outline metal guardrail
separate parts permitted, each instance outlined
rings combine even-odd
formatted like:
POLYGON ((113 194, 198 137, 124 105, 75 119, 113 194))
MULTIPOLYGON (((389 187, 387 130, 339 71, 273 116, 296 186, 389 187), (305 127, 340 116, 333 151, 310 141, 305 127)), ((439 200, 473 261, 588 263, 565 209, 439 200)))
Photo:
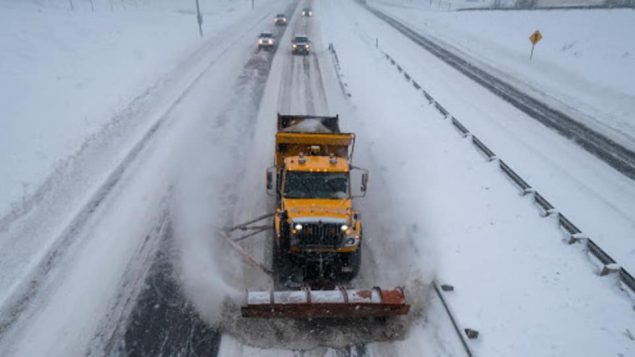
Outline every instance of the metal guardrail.
POLYGON ((436 293, 440 299, 445 310, 450 319, 454 329, 461 341, 463 347, 468 357, 472 357, 473 355, 466 341, 456 320, 440 290, 437 282, 433 282, 434 289, 436 293))
POLYGON ((533 188, 521 177, 506 164, 503 160, 499 160, 499 167, 507 177, 508 177, 516 184, 517 184, 522 191, 522 195, 526 195, 528 193, 534 192, 533 188))
MULTIPOLYGON (((332 55, 333 60, 336 71, 336 73, 340 87, 345 97, 349 98, 353 95, 348 91, 348 85, 344 82, 339 59, 336 51, 332 43, 329 43, 329 47, 328 48, 332 55)), ((388 59, 389 57, 386 53, 386 58, 388 59)))
POLYGON ((470 134, 470 133, 466 127, 464 126, 453 116, 451 120, 453 125, 461 132, 461 134, 465 137, 470 134))
POLYGON ((426 99, 428 100, 429 104, 430 104, 434 102, 434 98, 426 91, 422 89, 422 91, 426 99))
POLYGON ((534 200, 537 205, 542 208, 544 212, 540 215, 544 216, 548 216, 554 213, 556 213, 556 210, 554 206, 538 192, 534 192, 534 200))
POLYGON ((439 102, 435 101, 434 100, 434 104, 436 108, 444 117, 444 118, 448 118, 447 117, 449 113, 439 102))
MULTIPOLYGON (((504 161, 499 159, 499 169, 516 184, 522 191, 523 196, 529 193, 533 193, 534 201, 542 210, 541 216, 546 217, 557 213, 558 221, 559 226, 569 233, 569 243, 584 241, 588 252, 603 264, 602 272, 618 272, 619 280, 635 295, 635 278, 626 270, 622 266, 617 269, 607 269, 607 266, 617 265, 615 260, 590 238, 582 233, 580 229, 554 207, 546 198, 536 191, 519 175, 508 166, 504 161)), ((456 127, 463 137, 472 136, 472 142, 476 148, 488 157, 490 162, 498 158, 493 151, 489 148, 475 136, 461 123, 452 115, 451 123, 456 127)), ((412 79, 414 89, 421 91, 430 104, 434 104, 436 109, 446 118, 451 114, 425 90, 419 83, 412 79)), ((403 68, 388 54, 384 53, 385 57, 402 72, 404 72, 403 68)))
POLYGON ((612 264, 616 264, 616 262, 603 250, 594 242, 590 239, 588 239, 587 242, 587 247, 592 254, 601 262, 605 265, 612 264))
POLYGON ((485 154, 489 161, 495 160, 497 157, 493 152, 493 151, 489 149, 486 145, 479 140, 476 136, 472 135, 472 143, 484 154, 485 154))
POLYGON ((635 292, 635 279, 628 271, 623 268, 621 268, 619 273, 620 281, 628 287, 631 291, 635 292))
POLYGON ((570 234, 572 235, 581 233, 581 232, 577 226, 576 226, 570 221, 561 213, 559 213, 558 217, 559 225, 563 228, 570 234))

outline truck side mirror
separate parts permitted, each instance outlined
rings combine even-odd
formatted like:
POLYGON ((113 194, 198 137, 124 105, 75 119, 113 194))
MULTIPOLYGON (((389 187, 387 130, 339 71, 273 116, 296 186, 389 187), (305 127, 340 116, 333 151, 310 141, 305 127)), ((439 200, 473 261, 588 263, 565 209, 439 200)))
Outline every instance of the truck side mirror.
POLYGON ((350 193, 352 197, 364 197, 366 194, 369 174, 368 170, 359 167, 351 166, 351 187, 354 191, 350 193), (360 172, 361 174, 361 186, 355 186, 358 184, 353 184, 353 182, 357 182, 360 178, 360 172), (359 187, 359 190, 356 189, 359 187))
POLYGON ((271 167, 266 170, 266 185, 267 193, 271 195, 275 194, 274 186, 274 182, 275 168, 271 167))
POLYGON ((367 191, 367 187, 368 179, 369 175, 368 172, 364 172, 362 175, 361 184, 361 191, 365 193, 367 191))

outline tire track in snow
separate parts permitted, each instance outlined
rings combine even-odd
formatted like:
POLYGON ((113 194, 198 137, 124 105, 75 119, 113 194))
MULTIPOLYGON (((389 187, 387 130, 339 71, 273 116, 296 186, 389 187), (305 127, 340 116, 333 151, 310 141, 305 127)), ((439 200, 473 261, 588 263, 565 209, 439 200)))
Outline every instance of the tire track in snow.
POLYGON ((134 310, 118 322, 117 330, 111 336, 103 351, 96 351, 108 355, 138 355, 142 356, 177 355, 213 355, 217 353, 221 336, 219 332, 200 319, 195 309, 187 300, 184 295, 175 272, 173 252, 176 248, 171 224, 168 217, 165 224, 165 229, 162 236, 158 237, 160 241, 160 247, 152 263, 145 281, 145 288, 133 303, 134 310))
MULTIPOLYGON (((300 58, 302 59, 303 71, 302 70, 305 95, 305 100, 306 112, 301 114, 306 114, 317 115, 317 114, 314 102, 314 95, 312 89, 312 82, 310 81, 311 77, 312 68, 309 55, 307 55, 300 58)), ((312 57, 312 51, 310 55, 312 57)))
POLYGON ((121 335, 126 332, 121 328, 131 313, 135 303, 144 286, 144 281, 153 267, 152 261, 157 261, 156 255, 161 254, 160 247, 172 233, 167 202, 171 199, 168 195, 163 201, 165 207, 162 208, 163 213, 150 232, 145 238, 143 243, 138 249, 136 257, 129 262, 119 287, 119 292, 111 309, 104 318, 91 343, 87 354, 100 354, 113 355, 115 351, 122 350, 121 341, 121 335))
MULTIPOLYGON (((111 351, 128 355, 216 355, 222 339, 221 331, 216 327, 212 327, 200 318, 196 309, 185 296, 184 292, 176 276, 175 266, 177 258, 170 254, 175 245, 173 233, 170 229, 154 262, 146 281, 147 288, 141 293, 129 318, 121 321, 119 328, 121 332, 113 336, 110 345, 111 351)), ((231 92, 232 97, 221 112, 215 115, 211 141, 224 152, 232 152, 235 162, 246 163, 245 157, 250 154, 249 145, 241 141, 231 140, 235 137, 246 138, 253 138, 258 109, 264 93, 264 88, 268 79, 272 60, 277 51, 277 47, 271 52, 257 51, 251 56, 236 79, 231 92)), ((227 206, 222 207, 221 220, 232 224, 236 210, 232 203, 241 192, 235 178, 244 176, 245 167, 240 165, 232 165, 231 170, 226 173, 228 183, 217 182, 223 189, 223 202, 228 202, 227 206)), ((298 6, 294 1, 289 7, 298 6)))
MULTIPOLYGON (((286 53, 286 50, 282 50, 285 51, 281 55, 285 56, 285 67, 291 69, 282 72, 282 76, 280 85, 279 89, 278 104, 279 111, 283 113, 288 113, 292 111, 291 104, 294 100, 294 93, 292 92, 293 86, 293 80, 295 72, 293 63, 293 57, 291 57, 286 53)), ((280 46, 282 46, 282 37, 281 39, 280 46)))
MULTIPOLYGON (((327 115, 330 111, 329 110, 329 106, 326 94, 326 91, 324 81, 323 74, 320 68, 318 57, 317 53, 311 53, 311 59, 313 63, 312 69, 313 68, 316 75, 315 76, 317 79, 317 91, 320 105, 318 107, 323 108, 321 114, 327 115)), ((322 52, 327 54, 327 56, 330 55, 328 52, 322 52)))

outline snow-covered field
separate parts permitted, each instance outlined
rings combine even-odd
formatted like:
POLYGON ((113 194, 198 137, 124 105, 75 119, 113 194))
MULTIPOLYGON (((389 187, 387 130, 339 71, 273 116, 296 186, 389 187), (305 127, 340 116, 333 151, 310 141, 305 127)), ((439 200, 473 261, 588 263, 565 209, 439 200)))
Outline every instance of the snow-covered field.
MULTIPOLYGON (((88 2, 75 3, 75 12, 68 11, 67 3, 3 2, 0 17, 12 26, 1 35, 0 93, 9 100, 0 117, 4 189, 0 205, 20 200, 0 222, 0 355, 175 354, 354 356, 418 355, 463 356, 463 350, 438 298, 427 288, 433 280, 453 285, 455 290, 443 293, 460 327, 480 330, 480 337, 467 343, 477 356, 528 356, 633 355, 633 297, 621 289, 614 274, 602 278, 580 245, 568 245, 552 216, 546 218, 489 162, 387 61, 382 51, 389 53, 446 108, 623 265, 635 271, 635 184, 577 146, 546 128, 432 56, 353 1, 319 0, 257 2, 253 12, 249 1, 202 1, 206 37, 200 40, 188 2, 138 2, 138 7, 107 7, 131 2, 98 2, 94 14, 88 2), (244 289, 271 287, 268 278, 225 246, 214 231, 268 212, 272 206, 264 191, 263 172, 270 163, 276 112, 340 115, 343 130, 357 133, 355 164, 371 171, 368 197, 356 201, 365 223, 365 252, 361 274, 352 284, 362 287, 406 284, 409 302, 423 306, 423 314, 379 327, 248 321, 237 317, 244 289), (293 33, 308 33, 314 51, 308 57, 290 55, 288 44, 293 33), (260 31, 273 31, 280 43, 276 53, 255 51, 255 38, 260 31), (176 280, 180 293, 166 292, 147 276, 159 275, 176 280), (270 19, 280 11, 292 16, 287 28, 274 27, 270 19), (202 332, 189 322, 191 312, 211 328, 202 332), (299 8, 313 6, 314 17, 299 18, 299 8), (174 270, 155 270, 162 258, 170 261, 174 270), (336 69, 329 45, 336 49, 340 67, 336 69), (169 308, 183 311, 181 315, 162 317, 169 308), (144 312, 158 319, 140 319, 144 312)), ((495 65, 511 79, 523 83, 518 48, 498 48, 514 30, 479 55, 460 43, 477 42, 453 17, 463 15, 381 6, 419 29, 420 22, 447 18, 448 35, 444 39, 482 63, 498 59, 495 65)), ((599 61, 622 66, 615 54, 629 43, 602 47, 606 55, 571 56, 584 59, 571 66, 575 77, 559 76, 557 90, 590 80, 592 91, 603 85, 576 71, 599 61)), ((258 260, 270 264, 270 245, 265 234, 240 243, 258 260)), ((495 19, 507 24, 522 21, 511 11, 509 17, 482 11, 475 22, 482 29, 495 19)), ((542 68, 561 67, 553 48, 541 63, 542 68)), ((548 25, 556 21, 547 13, 531 15, 548 25)), ((631 84, 615 81, 613 90, 626 90, 631 84)), ((579 108, 554 91, 549 96, 579 108)), ((586 100, 572 92, 572 100, 586 100)))
MULTIPOLYGON (((631 180, 618 173, 590 155, 580 151, 576 145, 540 125, 536 125, 535 120, 512 108, 506 103, 496 100, 490 92, 481 88, 471 80, 454 76, 455 71, 435 60, 425 51, 410 45, 405 52, 403 46, 411 41, 402 38, 397 41, 383 41, 382 48, 390 53, 439 101, 464 123, 488 145, 555 205, 562 212, 574 221, 583 231, 594 239, 617 260, 631 271, 635 270, 635 247, 631 238, 635 233, 635 190, 631 180), (420 65, 423 58, 428 59, 425 66, 420 65)), ((627 115, 622 122, 624 129, 609 129, 614 135, 621 137, 620 142, 629 147, 635 146, 635 140, 628 139, 632 119, 627 115)), ((461 14, 445 13, 445 16, 474 16, 480 18, 489 14, 495 19, 505 15, 515 19, 519 15, 514 11, 499 12, 484 12, 461 14)), ((601 40, 625 51, 629 51, 632 41, 614 41, 615 37, 624 32, 615 32, 601 40)), ((616 121, 595 115, 594 120, 599 124, 592 127, 608 134, 606 128, 612 126, 616 121)), ((606 55, 601 68, 619 66, 616 62, 629 63, 630 59, 606 55)), ((512 83, 524 83, 524 75, 515 72, 503 73, 494 71, 512 83)), ((585 106, 579 104, 573 117, 582 121, 594 115, 593 110, 584 113, 585 106)), ((492 57, 486 68, 505 68, 506 56, 502 53, 499 59, 492 57)), ((590 72, 595 71, 596 61, 583 56, 580 60, 582 67, 587 66, 590 72)), ((394 30, 382 24, 368 35, 374 37, 394 30)), ((614 75, 628 78, 635 70, 635 66, 629 66, 614 75)), ((569 81, 561 77, 559 87, 564 88, 576 86, 576 80, 569 81)), ((610 108, 628 113, 635 100, 630 100, 625 107, 615 106, 610 108)), ((558 11, 543 12, 548 19, 553 13, 576 14, 582 11, 558 11)), ((570 36, 569 41, 584 42, 587 38, 577 34, 570 36)), ((456 48, 469 58, 473 58, 466 47, 456 48)), ((615 10, 616 22, 626 15, 620 10, 615 10)), ((586 13, 607 14, 612 12, 601 10, 593 10, 586 13)), ((591 84, 583 88, 593 91, 601 84, 591 84)), ((541 12, 532 11, 526 16, 532 16, 541 12)), ((413 16, 401 11, 398 16, 413 16)), ((559 92, 555 91, 548 95, 557 96, 559 92)), ((391 7, 385 11, 399 11, 391 7)), ((423 34, 428 33, 415 25, 423 34)), ((607 53, 616 53, 607 48, 607 53)), ((583 96, 571 102, 582 100, 583 96)), ((541 98, 549 100, 545 94, 541 98)), ((616 86, 622 81, 616 80, 616 86)), ((632 16, 632 10, 627 15, 632 16)))
MULTIPOLYGON (((90 140, 102 140, 106 132, 123 121, 134 122, 120 124, 142 126, 145 120, 137 115, 150 98, 166 87, 176 87, 176 74, 192 70, 196 64, 191 59, 200 45, 214 46, 214 41, 199 38, 193 1, 159 2, 108 2, 95 0, 96 12, 91 12, 88 2, 75 2, 75 11, 69 11, 67 1, 38 2, 22 1, 6 1, 1 4, 0 19, 4 27, 0 35, 0 96, 2 100, 0 111, 0 197, 0 216, 8 215, 10 208, 19 213, 39 193, 53 185, 61 173, 80 151, 91 145, 90 140)), ((203 3, 204 31, 209 35, 217 33, 229 24, 234 23, 252 9, 246 1, 223 0, 203 3)), ((126 135, 133 135, 134 129, 128 128, 126 135)))
POLYGON ((561 109, 591 128, 604 134, 632 150, 635 149, 635 83, 632 79, 635 74, 635 41, 628 40, 623 34, 635 32, 635 10, 629 9, 505 11, 437 11, 426 7, 423 3, 393 2, 389 5, 380 1, 376 3, 371 0, 370 3, 403 20, 422 33, 454 49, 473 62, 555 108, 561 109), (529 60, 531 49, 529 37, 537 29, 544 37, 535 47, 533 59, 529 60))

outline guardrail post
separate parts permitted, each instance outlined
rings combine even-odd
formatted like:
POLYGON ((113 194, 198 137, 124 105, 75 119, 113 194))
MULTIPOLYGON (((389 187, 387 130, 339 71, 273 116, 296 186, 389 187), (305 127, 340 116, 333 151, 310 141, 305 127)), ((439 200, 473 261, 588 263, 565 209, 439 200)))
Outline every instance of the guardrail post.
POLYGON ((617 264, 615 263, 611 263, 609 264, 603 265, 599 272, 599 276, 604 276, 608 275, 612 273, 618 273, 621 271, 621 267, 617 264))
POLYGON ((575 243, 584 241, 589 239, 590 238, 586 235, 580 232, 578 233, 570 234, 569 238, 567 242, 569 244, 573 244, 575 243))

